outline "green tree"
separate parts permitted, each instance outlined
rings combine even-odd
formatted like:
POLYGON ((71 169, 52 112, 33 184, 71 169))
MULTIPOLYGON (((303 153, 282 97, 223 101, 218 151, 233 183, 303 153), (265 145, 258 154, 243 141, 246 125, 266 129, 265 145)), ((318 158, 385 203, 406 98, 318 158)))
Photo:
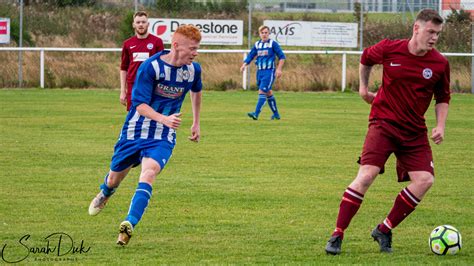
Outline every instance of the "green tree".
POLYGON ((161 11, 174 12, 189 10, 190 9, 189 7, 193 6, 193 2, 189 0, 159 0, 161 1, 157 1, 157 9, 161 11))
MULTIPOLYGON (((438 46, 444 50, 442 51, 463 52, 471 52, 471 37, 472 39, 470 13, 465 11, 462 9, 458 11, 453 9, 452 8, 452 12, 446 19, 446 23, 444 27, 443 31, 440 37, 440 41, 438 46)), ((462 58, 462 60, 466 60, 470 58, 462 58)), ((449 59, 452 61, 453 59, 449 59)))
POLYGON ((41 0, 37 2, 40 4, 47 4, 60 7, 75 6, 93 6, 97 4, 97 1, 95 0, 41 0))
MULTIPOLYGON (((362 4, 360 2, 356 2, 355 4, 354 2, 354 10, 353 15, 355 19, 355 22, 359 23, 361 18, 361 14, 362 4)), ((364 23, 367 22, 367 12, 363 12, 362 10, 363 15, 364 23)))
MULTIPOLYGON (((10 23, 10 33, 11 39, 12 39, 18 44, 19 44, 20 30, 19 19, 17 18, 11 18, 10 23)), ((22 36, 22 46, 34 46, 34 42, 28 30, 25 26, 25 23, 23 23, 22 36)))
POLYGON ((231 1, 233 0, 215 1, 210 1, 203 3, 190 0, 161 0, 157 2, 157 10, 164 12, 175 12, 198 11, 233 14, 243 11, 247 9, 248 2, 247 0, 231 1))
POLYGON ((119 28, 117 44, 121 46, 123 41, 129 38, 134 35, 134 30, 132 26, 134 13, 133 11, 129 11, 125 14, 124 18, 120 24, 119 28))
POLYGON ((461 8, 458 12, 456 9, 451 8, 451 14, 446 18, 446 22, 448 23, 461 24, 467 24, 471 23, 470 13, 462 9, 461 8))

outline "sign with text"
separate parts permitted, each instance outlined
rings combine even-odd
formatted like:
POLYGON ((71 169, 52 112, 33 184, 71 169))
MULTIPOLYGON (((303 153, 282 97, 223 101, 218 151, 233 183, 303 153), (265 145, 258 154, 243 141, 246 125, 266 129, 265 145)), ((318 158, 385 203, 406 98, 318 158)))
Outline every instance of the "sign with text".
POLYGON ((0 44, 6 44, 10 43, 10 19, 8 18, 0 18, 0 44))
POLYGON ((191 24, 200 29, 202 36, 201 44, 210 45, 243 45, 243 21, 237 20, 214 20, 192 19, 159 19, 149 18, 149 32, 161 38, 164 43, 170 44, 172 35, 181 24, 191 24))
POLYGON ((322 22, 290 21, 266 20, 263 23, 270 28, 270 37, 278 42, 282 45, 291 46, 307 46, 330 47, 342 47, 355 48, 358 44, 358 23, 344 23, 322 22))
POLYGON ((441 8, 441 15, 445 18, 446 18, 452 13, 452 9, 459 11, 462 9, 463 10, 470 13, 471 15, 471 20, 474 16, 474 2, 471 0, 441 0, 440 6, 441 8))

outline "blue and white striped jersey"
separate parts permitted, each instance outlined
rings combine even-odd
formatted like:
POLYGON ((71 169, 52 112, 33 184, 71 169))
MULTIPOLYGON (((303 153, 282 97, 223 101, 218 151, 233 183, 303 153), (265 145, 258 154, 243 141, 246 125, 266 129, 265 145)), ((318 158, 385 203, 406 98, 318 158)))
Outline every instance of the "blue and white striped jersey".
POLYGON ((154 55, 142 63, 139 68, 137 74, 132 92, 132 106, 128 114, 120 135, 120 139, 126 138, 128 140, 166 140, 174 145, 176 142, 176 135, 175 130, 139 114, 136 109, 140 104, 145 103, 152 107, 156 111, 164 115, 170 115, 175 113, 179 113, 184 99, 188 91, 199 92, 202 90, 201 74, 201 68, 199 64, 194 62, 192 64, 179 67, 172 66, 161 60, 159 56, 169 53, 169 51, 163 51, 154 55))
POLYGON ((269 39, 266 43, 261 40, 257 41, 244 61, 246 64, 250 64, 256 55, 257 57, 255 64, 256 64, 258 70, 275 69, 275 58, 277 55, 280 60, 286 58, 280 46, 276 41, 269 39))

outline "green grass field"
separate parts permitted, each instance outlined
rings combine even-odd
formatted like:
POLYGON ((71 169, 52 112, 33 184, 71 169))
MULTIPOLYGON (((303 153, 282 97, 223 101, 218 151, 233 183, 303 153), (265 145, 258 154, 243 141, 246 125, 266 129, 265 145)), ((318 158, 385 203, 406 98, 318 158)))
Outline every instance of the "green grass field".
MULTIPOLYGON (((397 194, 405 185, 396 182, 393 156, 387 164, 387 173, 380 176, 366 195, 364 203, 346 233, 342 255, 334 257, 325 255, 324 247, 334 227, 341 195, 357 172, 356 160, 360 153, 366 131, 369 108, 355 93, 276 93, 283 120, 270 122, 270 110, 266 106, 259 121, 251 121, 245 114, 253 109, 257 97, 256 92, 204 92, 200 143, 196 144, 187 140, 191 119, 189 98, 183 108, 184 123, 178 132, 178 142, 171 161, 155 182, 153 198, 129 245, 125 249, 115 245, 119 223, 125 218, 137 181, 138 169, 134 169, 99 216, 90 217, 87 212, 89 203, 98 191, 98 186, 107 170, 114 145, 125 116, 124 110, 118 103, 118 92, 103 90, 0 90, 0 253, 0 262, 20 260, 24 263, 135 264, 383 264, 474 265, 474 225, 473 167, 474 149, 474 96, 453 94, 444 143, 433 147, 437 175, 435 185, 411 216, 394 230, 394 254, 379 254, 377 245, 370 237, 371 229, 387 215, 397 194), (464 249, 456 256, 436 256, 430 252, 427 242, 430 231, 440 224, 451 224, 462 232, 464 249), (57 249, 47 254, 47 236, 55 233, 64 234, 50 236, 50 248, 56 248, 61 237, 60 257, 57 249), (73 239, 76 253, 71 250, 71 241, 67 235, 73 239)), ((427 123, 430 129, 434 126, 434 113, 431 107, 427 114, 427 123)))

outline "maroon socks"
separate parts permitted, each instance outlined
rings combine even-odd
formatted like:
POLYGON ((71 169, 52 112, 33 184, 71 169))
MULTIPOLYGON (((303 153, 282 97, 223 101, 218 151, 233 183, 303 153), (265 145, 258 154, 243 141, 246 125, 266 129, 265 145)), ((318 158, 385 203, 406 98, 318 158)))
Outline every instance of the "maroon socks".
POLYGON ((419 204, 420 200, 413 195, 408 189, 409 188, 404 188, 398 195, 396 199, 393 207, 388 215, 383 222, 384 223, 379 224, 379 230, 384 233, 388 233, 392 229, 402 222, 410 213, 414 211, 417 205, 419 204))
POLYGON ((344 231, 349 225, 351 220, 357 212, 363 200, 364 195, 348 187, 345 191, 342 198, 340 205, 338 217, 337 216, 336 228, 332 236, 340 236, 342 239, 344 235, 344 231))

